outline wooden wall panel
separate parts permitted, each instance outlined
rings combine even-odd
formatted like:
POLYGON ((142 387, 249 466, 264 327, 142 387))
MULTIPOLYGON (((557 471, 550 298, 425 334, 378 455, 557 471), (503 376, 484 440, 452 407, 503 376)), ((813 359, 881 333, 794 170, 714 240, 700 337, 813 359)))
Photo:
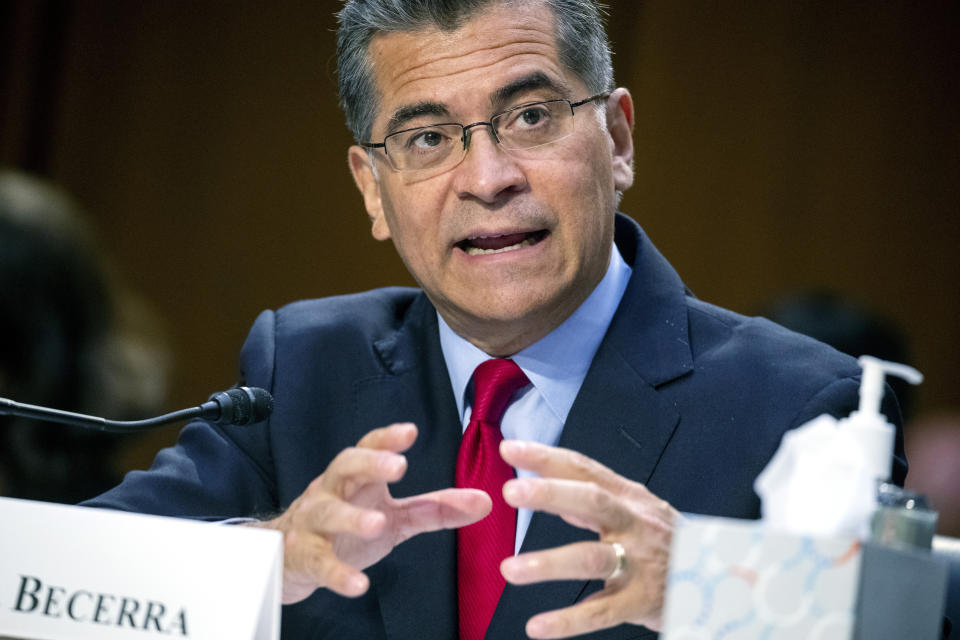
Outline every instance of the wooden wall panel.
POLYGON ((920 392, 920 407, 960 405, 951 363, 960 355, 960 339, 956 319, 960 302, 960 220, 960 59, 957 52, 958 12, 956 3, 753 3, 749 4, 644 2, 634 14, 635 51, 623 83, 633 87, 637 105, 638 182, 624 204, 643 224, 699 296, 750 314, 784 291, 819 288, 836 291, 897 321, 909 335, 916 363, 928 376, 920 392))

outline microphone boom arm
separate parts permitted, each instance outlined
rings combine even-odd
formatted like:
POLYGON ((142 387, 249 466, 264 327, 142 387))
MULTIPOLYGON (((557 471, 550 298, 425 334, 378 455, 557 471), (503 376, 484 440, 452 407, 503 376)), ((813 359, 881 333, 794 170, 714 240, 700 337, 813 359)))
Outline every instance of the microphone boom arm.
POLYGON ((89 428, 111 433, 130 433, 147 430, 169 423, 198 417, 217 424, 244 425, 262 421, 269 417, 273 407, 272 398, 268 392, 260 388, 241 387, 213 394, 207 402, 195 407, 181 410, 148 419, 132 421, 121 421, 18 402, 0 397, 0 415, 10 415, 89 428))
POLYGON ((100 417, 22 403, 0 398, 0 415, 11 415, 40 420, 87 427, 110 433, 128 433, 146 430, 171 422, 188 419, 199 416, 201 412, 200 407, 191 408, 140 421, 118 421, 110 420, 100 417))

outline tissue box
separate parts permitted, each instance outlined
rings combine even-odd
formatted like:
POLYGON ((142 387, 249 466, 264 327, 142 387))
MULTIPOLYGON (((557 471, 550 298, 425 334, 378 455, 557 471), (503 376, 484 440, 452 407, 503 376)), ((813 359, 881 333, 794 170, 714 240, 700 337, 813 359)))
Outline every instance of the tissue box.
POLYGON ((722 638, 726 640, 806 640, 812 638, 828 640, 938 639, 940 635, 947 569, 927 553, 898 551, 863 543, 854 537, 811 537, 768 531, 758 522, 689 515, 678 527, 674 534, 664 614, 663 640, 690 640, 694 638, 722 638))

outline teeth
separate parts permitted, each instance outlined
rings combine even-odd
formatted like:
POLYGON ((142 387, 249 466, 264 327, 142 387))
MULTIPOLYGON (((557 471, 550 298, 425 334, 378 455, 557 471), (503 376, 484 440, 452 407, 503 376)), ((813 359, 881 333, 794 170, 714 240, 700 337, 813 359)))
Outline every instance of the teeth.
POLYGON ((509 246, 498 249, 486 249, 470 246, 465 249, 466 253, 471 256, 493 254, 516 250, 534 244, 530 239, 524 239, 523 241, 509 246))

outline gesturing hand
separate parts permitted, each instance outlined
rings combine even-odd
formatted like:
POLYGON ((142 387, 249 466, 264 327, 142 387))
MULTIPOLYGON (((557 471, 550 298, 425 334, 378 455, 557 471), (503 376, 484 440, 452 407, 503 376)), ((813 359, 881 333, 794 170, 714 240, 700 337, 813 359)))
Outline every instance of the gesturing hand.
POLYGON ((358 596, 367 591, 369 580, 362 570, 383 558, 397 545, 419 533, 468 525, 487 515, 491 509, 491 501, 485 492, 468 489, 449 489, 398 499, 391 497, 387 484, 402 479, 407 467, 406 457, 400 454, 409 448, 417 438, 417 428, 411 424, 396 424, 369 432, 353 447, 340 452, 321 475, 316 478, 282 515, 259 526, 280 530, 284 535, 284 562, 283 603, 287 604, 303 600, 321 586, 345 596, 358 596))
POLYGON ((643 485, 622 477, 598 462, 574 451, 526 442, 503 441, 500 454, 510 465, 536 472, 541 477, 510 480, 504 486, 504 498, 513 506, 545 511, 558 515, 571 524, 598 532, 599 542, 582 542, 507 558, 500 566, 506 581, 516 584, 527 584, 549 580, 596 579, 606 580, 605 588, 573 606, 536 615, 527 622, 526 631, 531 638, 558 638, 581 634, 626 622, 644 625, 658 631, 660 626, 673 528, 678 514, 668 503, 656 497, 643 485), (619 543, 626 554, 622 573, 610 579, 620 560, 614 542, 619 543))

